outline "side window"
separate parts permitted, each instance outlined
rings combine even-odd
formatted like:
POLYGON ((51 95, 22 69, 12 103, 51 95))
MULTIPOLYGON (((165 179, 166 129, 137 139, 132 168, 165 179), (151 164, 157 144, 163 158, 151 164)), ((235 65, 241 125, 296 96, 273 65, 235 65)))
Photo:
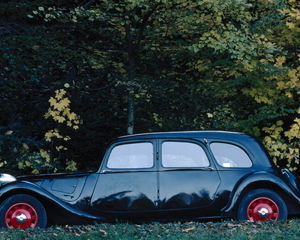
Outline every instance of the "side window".
POLYGON ((202 148, 202 147, 194 143, 186 142, 167 141, 162 143, 162 163, 163 167, 207 167, 209 166, 209 162, 206 154, 202 148))
POLYGON ((110 168, 116 169, 133 168, 149 168, 153 167, 153 147, 152 143, 148 142, 144 142, 140 143, 130 143, 126 144, 118 145, 113 148, 111 152, 107 163, 107 167, 110 168))
POLYGON ((241 148, 235 145, 227 143, 219 143, 215 142, 210 144, 210 147, 214 155, 214 156, 220 166, 225 167, 250 167, 252 166, 252 162, 251 160, 245 151, 241 148))

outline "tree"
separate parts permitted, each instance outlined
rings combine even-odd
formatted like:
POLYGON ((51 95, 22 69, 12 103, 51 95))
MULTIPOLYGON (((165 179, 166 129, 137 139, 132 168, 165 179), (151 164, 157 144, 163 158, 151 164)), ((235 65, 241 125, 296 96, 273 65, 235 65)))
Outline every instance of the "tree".
MULTIPOLYGON (((128 94, 128 105, 127 112, 128 118, 127 133, 133 133, 135 98, 141 85, 137 79, 143 78, 146 73, 138 66, 149 60, 149 55, 154 48, 168 52, 171 48, 187 52, 187 47, 196 52, 204 48, 212 49, 216 52, 229 54, 234 59, 250 59, 254 56, 265 54, 276 50, 273 44, 264 37, 250 27, 251 22, 262 20, 255 16, 254 6, 246 1, 221 1, 217 3, 213 1, 198 2, 178 0, 174 1, 159 0, 155 1, 143 0, 128 0, 126 1, 107 1, 95 2, 82 6, 57 8, 53 7, 47 8, 41 7, 28 16, 38 15, 43 17, 45 21, 59 21, 77 24, 81 21, 87 20, 100 25, 99 33, 102 37, 108 34, 115 37, 109 39, 116 50, 119 45, 124 45, 123 49, 118 48, 119 65, 126 70, 120 75, 118 84, 122 84, 126 87, 128 94), (163 41, 167 41, 171 46, 167 47, 163 41), (200 38, 201 43, 195 43, 200 38)), ((106 56, 103 49, 94 49, 98 55, 106 56)), ((103 69, 103 65, 98 64, 99 68, 103 69)))

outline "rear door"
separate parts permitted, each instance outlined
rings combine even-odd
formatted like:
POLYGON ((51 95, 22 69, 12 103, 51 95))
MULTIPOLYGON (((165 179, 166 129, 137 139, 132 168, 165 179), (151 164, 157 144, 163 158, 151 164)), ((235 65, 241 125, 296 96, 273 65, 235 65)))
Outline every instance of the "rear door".
POLYGON ((200 217, 209 216, 216 210, 210 208, 215 199, 215 195, 220 184, 220 179, 214 165, 209 160, 208 153, 205 147, 201 142, 189 140, 169 140, 159 140, 160 153, 159 162, 159 202, 162 213, 165 212, 166 216, 173 217, 200 217))

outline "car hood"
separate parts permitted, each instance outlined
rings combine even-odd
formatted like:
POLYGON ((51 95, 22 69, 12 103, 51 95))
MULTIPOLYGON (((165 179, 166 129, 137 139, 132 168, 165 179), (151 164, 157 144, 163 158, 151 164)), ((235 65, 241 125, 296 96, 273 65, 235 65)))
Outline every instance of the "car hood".
POLYGON ((71 173, 63 173, 43 174, 37 175, 21 176, 17 177, 17 181, 25 181, 33 183, 39 186, 43 189, 55 196, 64 201, 74 201, 78 199, 83 189, 87 179, 91 172, 75 172, 71 173))
POLYGON ((25 181, 32 182, 37 184, 47 179, 59 179, 76 178, 80 178, 88 175, 92 172, 74 172, 70 173, 56 173, 46 174, 30 175, 18 176, 15 178, 19 181, 25 181))

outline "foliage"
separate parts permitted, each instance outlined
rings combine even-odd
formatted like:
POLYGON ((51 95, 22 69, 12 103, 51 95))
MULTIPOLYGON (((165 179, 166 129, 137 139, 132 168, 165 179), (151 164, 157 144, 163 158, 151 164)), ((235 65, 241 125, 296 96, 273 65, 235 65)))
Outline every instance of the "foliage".
MULTIPOLYGON (((65 123, 69 127, 73 128, 75 130, 79 129, 79 124, 83 124, 82 123, 79 116, 75 112, 71 112, 70 105, 70 100, 64 95, 68 93, 64 89, 60 89, 55 91, 55 97, 52 97, 49 99, 50 107, 45 115, 45 119, 51 118, 60 124, 65 123)), ((51 130, 50 130, 45 133, 45 141, 51 142, 52 146, 55 145, 55 149, 60 156, 61 150, 68 150, 60 141, 68 141, 72 139, 68 136, 64 136, 60 134, 60 128, 56 128, 51 130), (60 143, 55 144, 56 141, 60 143)), ((72 171, 77 170, 75 161, 68 161, 68 158, 66 161, 66 170, 72 171)), ((60 159, 54 158, 53 161, 57 161, 62 162, 60 159)), ((53 159, 53 152, 51 155, 53 159)), ((48 155, 47 158, 51 158, 48 155)), ((57 170, 55 168, 55 173, 57 170)))
POLYGON ((26 166, 24 165, 31 165, 30 160, 36 157, 37 153, 36 152, 32 153, 29 149, 36 149, 38 152, 43 146, 43 142, 32 138, 25 137, 21 137, 18 131, 14 132, 13 130, 2 128, 0 136, 0 166, 3 171, 14 173, 20 167, 25 170, 26 166))
POLYGON ((15 1, 0 2, 0 100, 0 167, 5 171, 39 172, 60 170, 70 164, 78 169, 94 168, 99 165, 99 158, 106 143, 112 138, 126 133, 156 131, 214 129, 241 131, 254 134, 264 141, 278 166, 287 166, 293 170, 298 170, 299 156, 299 53, 300 46, 299 35, 299 2, 292 0, 232 0, 228 1, 214 0, 197 1, 187 0, 139 0, 111 1, 107 0, 83 1, 15 1), (67 94, 59 91, 67 87, 67 94), (58 89, 57 96, 51 96, 58 89), (83 122, 77 130, 78 125, 78 121, 83 122), (47 119, 43 117, 48 110, 47 119), (45 137, 52 142, 45 142, 45 137))
MULTIPOLYGON (((288 1, 288 5, 280 11, 286 16, 282 24, 273 30, 279 31, 270 36, 273 39, 282 45, 285 50, 286 54, 279 56, 275 59, 267 59, 266 61, 273 64, 276 69, 277 75, 276 73, 267 78, 274 83, 272 88, 273 94, 268 96, 264 95, 269 102, 268 105, 273 106, 274 116, 269 123, 262 126, 261 131, 264 137, 264 142, 271 154, 275 162, 282 167, 287 167, 299 173, 299 115, 300 111, 299 100, 299 80, 300 76, 299 71, 300 70, 299 51, 296 46, 300 43, 296 38, 299 34, 300 19, 299 16, 299 3, 295 1, 288 1), (295 47, 291 48, 291 39, 293 39, 293 44, 295 47), (283 40, 279 35, 284 36, 283 40)), ((266 87, 262 87, 261 91, 266 92, 272 90, 267 90, 266 87)))
POLYGON ((270 22, 270 18, 280 18, 277 16, 272 16, 269 9, 274 11, 282 6, 281 1, 274 0, 269 2, 267 7, 265 1, 259 1, 255 3, 251 1, 239 0, 221 1, 223 0, 209 0, 207 1, 199 1, 197 5, 197 20, 204 30, 200 38, 198 43, 193 44, 192 49, 198 52, 203 48, 210 48, 214 49, 214 54, 227 52, 233 59, 238 59, 244 61, 250 61, 261 56, 268 56, 272 57, 274 51, 280 50, 277 46, 268 39, 261 31, 261 26, 253 23, 265 21, 270 22), (254 8, 259 8, 264 3, 264 12, 259 12, 254 8))
MULTIPOLYGON (((39 152, 34 152, 24 160, 19 160, 18 165, 19 169, 29 168, 33 169, 32 173, 36 174, 46 170, 47 172, 51 171, 56 172, 65 168, 65 170, 70 171, 77 170, 75 162, 67 159, 64 167, 61 166, 63 162, 61 158, 62 152, 68 150, 62 143, 72 139, 68 136, 61 135, 59 125, 56 129, 48 130, 45 134, 45 141, 51 143, 51 152, 40 148, 39 152)), ((49 99, 50 107, 45 115, 45 119, 51 118, 55 121, 60 125, 64 122, 67 126, 76 130, 79 128, 80 120, 79 116, 75 113, 70 111, 70 100, 64 95, 67 93, 64 89, 60 89, 55 91, 55 97, 52 97, 49 99)))
POLYGON ((12 168, 13 170, 15 164, 21 170, 31 171, 31 173, 36 174, 42 172, 55 172, 64 170, 71 171, 77 170, 75 162, 66 160, 65 162, 61 159, 62 151, 69 150, 64 146, 62 145, 62 141, 65 142, 72 139, 68 136, 61 135, 60 130, 61 126, 63 123, 67 126, 76 130, 79 128, 79 124, 81 124, 80 117, 70 110, 70 100, 64 95, 67 93, 63 88, 55 91, 55 97, 49 98, 50 107, 45 115, 45 118, 51 118, 59 124, 57 128, 49 130, 45 133, 45 141, 39 141, 39 142, 32 140, 19 138, 15 136, 12 130, 6 131, 0 139, 1 153, 5 153, 0 159, 0 167, 12 168), (50 142, 51 145, 50 150, 45 150, 47 146, 46 142, 50 142), (15 159, 15 161, 11 161, 11 159, 15 159))

